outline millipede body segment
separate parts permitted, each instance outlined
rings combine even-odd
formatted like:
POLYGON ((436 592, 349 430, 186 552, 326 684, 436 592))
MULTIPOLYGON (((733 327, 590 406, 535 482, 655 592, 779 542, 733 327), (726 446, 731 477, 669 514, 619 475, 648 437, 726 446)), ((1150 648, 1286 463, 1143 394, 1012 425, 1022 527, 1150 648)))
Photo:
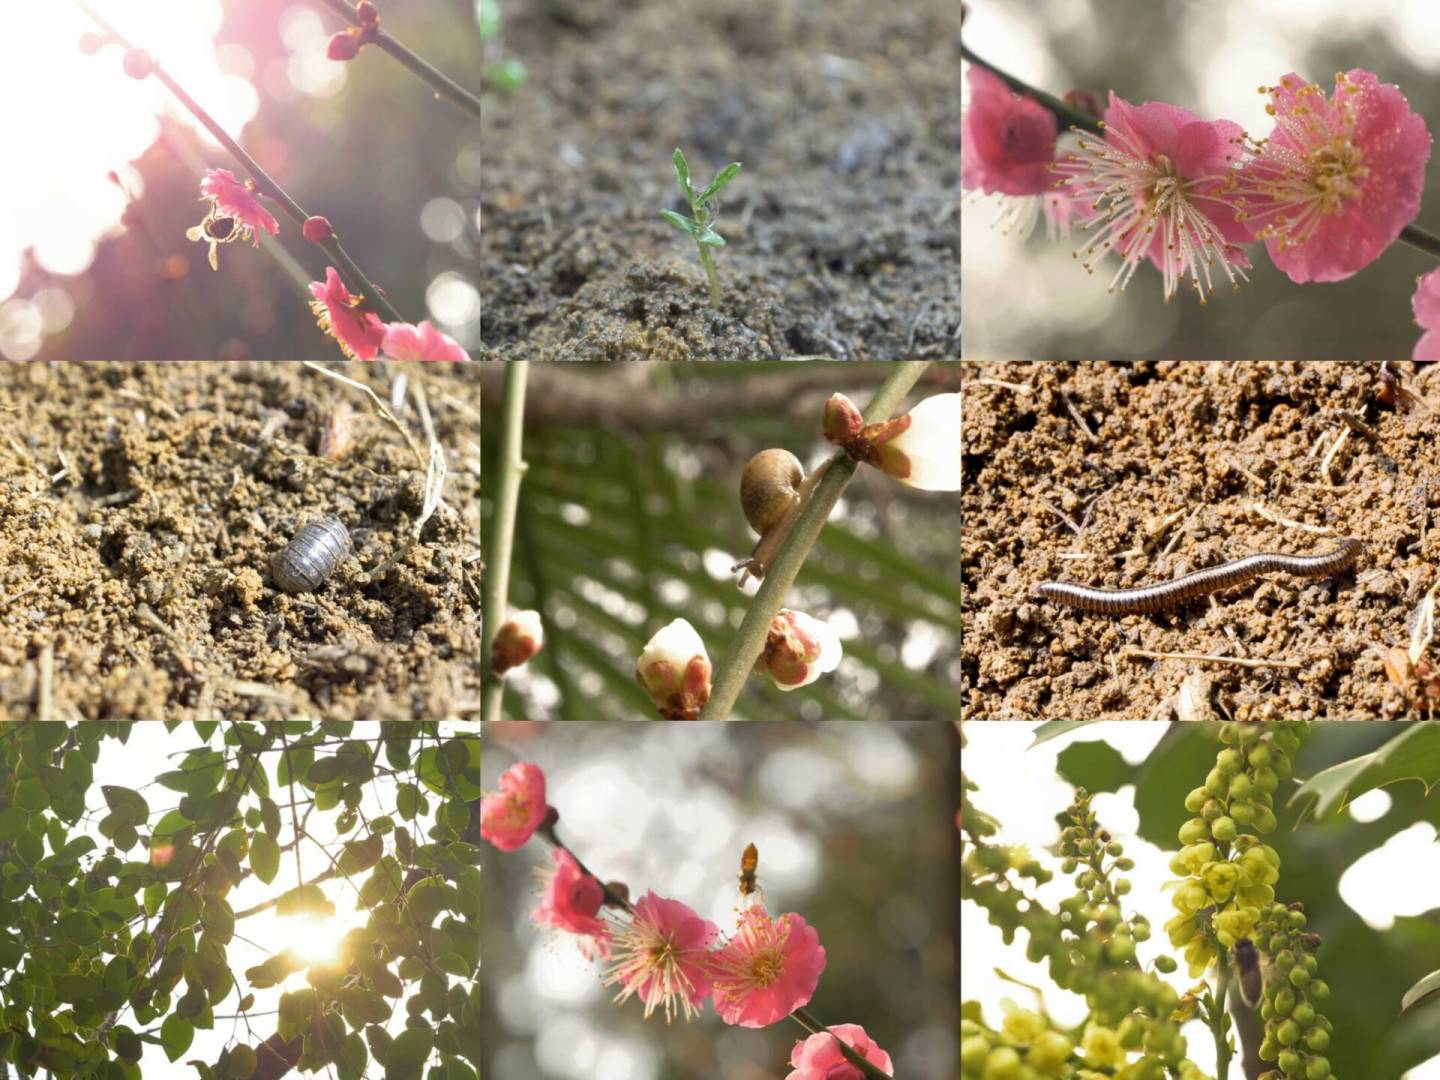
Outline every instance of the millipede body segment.
POLYGON ((1335 550, 1319 555, 1296 555, 1280 553, 1257 553, 1191 573, 1159 584, 1127 589, 1104 589, 1059 582, 1042 582, 1035 588, 1038 596, 1087 611, 1108 614, 1149 613, 1176 606, 1198 597, 1247 583, 1264 573, 1282 572, 1301 577, 1323 577, 1338 574, 1354 562, 1361 549, 1361 541, 1346 537, 1335 550))

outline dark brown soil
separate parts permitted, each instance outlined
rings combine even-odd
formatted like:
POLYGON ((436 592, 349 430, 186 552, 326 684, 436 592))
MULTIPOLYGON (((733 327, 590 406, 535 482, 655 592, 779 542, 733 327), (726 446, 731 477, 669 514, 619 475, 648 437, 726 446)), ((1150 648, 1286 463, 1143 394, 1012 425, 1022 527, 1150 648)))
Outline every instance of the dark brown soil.
MULTIPOLYGON (((0 364, 0 693, 0 719, 144 719, 235 718, 436 719, 478 715, 479 381, 465 365, 331 365, 390 399, 391 382, 402 376, 423 389, 449 469, 445 498, 414 546, 372 584, 365 574, 401 548, 422 508, 424 473, 397 430, 373 415, 366 395, 298 364, 175 363, 115 364, 0 364), (269 559, 305 521, 335 512, 352 531, 356 551, 318 591, 287 596, 270 583, 269 559), (349 410, 352 447, 336 460, 317 453, 322 428, 349 410)), ((398 414, 422 449, 426 441, 412 395, 398 414)))
POLYGON ((1414 612, 1437 579, 1440 539, 1428 536, 1440 502, 1440 446, 1435 427, 1440 391, 1434 368, 1397 368, 1425 405, 1405 415, 1377 403, 1380 367, 1370 363, 964 364, 962 513, 963 613, 962 676, 968 717, 978 719, 1138 719, 1206 716, 1368 719, 1415 715, 1414 697, 1388 679, 1379 649, 1409 644, 1414 612), (1349 535, 1365 545, 1355 567, 1335 578, 1305 579, 1276 574, 1173 611, 1117 617, 1085 613, 1031 596, 1038 581, 1057 580, 1111 588, 1151 584, 1256 551, 1324 553, 1349 535), (1289 666, 1256 667, 1190 659, 1137 657, 1134 650, 1236 657, 1289 666), (1066 399, 1094 436, 1083 435, 1066 399), (1325 530, 1311 533, 1279 519, 1325 530), (1342 432, 1345 443, 1326 461, 1342 432))
POLYGON ((513 95, 487 94, 480 128, 487 165, 482 190, 480 359, 769 359, 818 354, 844 360, 955 357, 959 351, 959 5, 952 0, 877 5, 861 0, 552 0, 537 4, 505 3, 505 49, 527 63, 531 81, 513 95), (712 310, 695 245, 661 218, 660 208, 684 211, 670 161, 675 147, 684 148, 694 177, 705 182, 732 159, 744 164, 723 195, 718 230, 728 241, 715 258, 724 294, 720 311, 712 310))

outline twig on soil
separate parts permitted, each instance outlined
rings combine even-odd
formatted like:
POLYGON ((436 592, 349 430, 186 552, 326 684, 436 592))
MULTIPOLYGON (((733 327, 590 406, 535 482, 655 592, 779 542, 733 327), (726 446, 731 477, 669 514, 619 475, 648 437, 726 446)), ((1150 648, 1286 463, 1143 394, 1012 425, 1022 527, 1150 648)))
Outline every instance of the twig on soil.
POLYGON ((183 640, 177 632, 163 621, 147 604, 141 603, 136 607, 136 616, 159 631, 169 642, 181 667, 187 675, 194 675, 195 671, 194 661, 185 646, 183 640))
POLYGON ((379 415, 399 431, 422 469, 426 468, 426 459, 404 426, 384 404, 372 388, 312 361, 302 361, 303 365, 363 392, 371 399, 379 415))
POLYGON ((1067 394, 1062 391, 1061 395, 1062 401, 1087 442, 1092 445, 1098 445, 1100 440, 1096 436, 1067 394))
POLYGON ((1267 489, 1267 485, 1262 479, 1252 472, 1236 461, 1225 455, 1220 455, 1221 462, 1238 472, 1255 484, 1262 492, 1267 489))
MULTIPOLYGON (((1162 553, 1162 557, 1170 555, 1178 545, 1185 533, 1184 527, 1176 531, 1162 553)), ((1190 511, 1186 518, 1185 524, 1188 524, 1200 510, 1204 508, 1204 504, 1200 504, 1190 511)))
POLYGON ((996 386, 1009 390, 1016 393, 1027 394, 1033 392, 1033 388, 1028 384, 1019 384, 1011 383, 996 379, 987 377, 982 377, 975 380, 976 384, 996 386))
MULTIPOLYGON (((711 696, 701 716, 702 720, 727 720, 767 640, 769 629, 807 557, 858 465, 842 449, 829 459, 825 471, 773 561, 725 655, 717 667, 711 696)), ((929 366, 929 361, 899 362, 864 410, 865 424, 887 421, 929 366)))
POLYGON ((1350 428, 1346 427, 1341 430, 1339 436, 1323 458, 1320 467, 1321 479, 1327 483, 1331 483, 1330 471, 1333 460, 1348 439, 1351 432, 1350 428))
POLYGON ((1128 659, 1178 659, 1202 662, 1214 662, 1254 668, 1273 668, 1300 669, 1307 666, 1301 662, 1248 659, 1209 654, 1157 652, 1138 649, 1128 649, 1123 656, 1128 659))
POLYGON ((1258 502, 1249 503, 1247 508, 1259 516, 1273 523, 1282 525, 1319 535, 1332 535, 1332 530, 1326 527, 1311 525, 1283 516, 1268 509, 1258 502))
POLYGON ((53 688, 54 664, 53 643, 47 642, 42 648, 38 659, 37 718, 40 722, 48 722, 52 719, 53 705, 53 688))
POLYGON ((1082 530, 1071 518, 1053 505, 1047 500, 1039 500, 1043 506, 1054 514, 1078 536, 1082 536, 1082 530))

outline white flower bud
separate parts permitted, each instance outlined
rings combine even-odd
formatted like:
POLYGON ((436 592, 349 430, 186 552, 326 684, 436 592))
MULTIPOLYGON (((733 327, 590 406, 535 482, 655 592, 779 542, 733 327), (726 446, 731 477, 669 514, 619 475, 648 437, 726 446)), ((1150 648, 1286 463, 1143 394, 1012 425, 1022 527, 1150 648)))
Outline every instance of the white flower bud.
POLYGON ((636 678, 665 719, 696 720, 710 695, 712 668, 702 640, 692 625, 684 619, 676 619, 656 633, 645 646, 637 662, 636 678))

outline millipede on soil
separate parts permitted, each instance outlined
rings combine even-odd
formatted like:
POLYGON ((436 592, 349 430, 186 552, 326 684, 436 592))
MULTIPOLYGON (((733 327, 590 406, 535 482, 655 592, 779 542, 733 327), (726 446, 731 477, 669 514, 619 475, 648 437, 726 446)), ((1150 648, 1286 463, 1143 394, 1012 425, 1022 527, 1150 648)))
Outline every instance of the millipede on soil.
POLYGON ((1052 581, 1042 582, 1035 588, 1038 596, 1088 611, 1106 614, 1150 613, 1178 605, 1201 596, 1250 582, 1261 574, 1278 571, 1301 577, 1323 577, 1340 573, 1355 560, 1361 549, 1360 540, 1346 537, 1334 551, 1318 555, 1295 555, 1280 553, 1257 553, 1191 573, 1163 583, 1135 588, 1105 589, 1052 581))

